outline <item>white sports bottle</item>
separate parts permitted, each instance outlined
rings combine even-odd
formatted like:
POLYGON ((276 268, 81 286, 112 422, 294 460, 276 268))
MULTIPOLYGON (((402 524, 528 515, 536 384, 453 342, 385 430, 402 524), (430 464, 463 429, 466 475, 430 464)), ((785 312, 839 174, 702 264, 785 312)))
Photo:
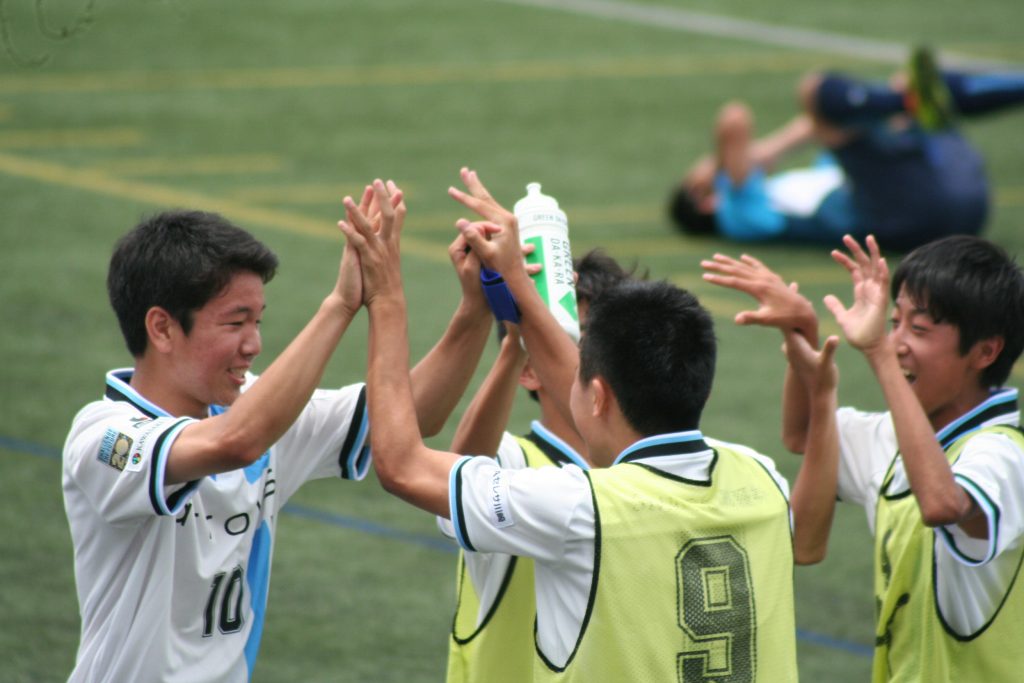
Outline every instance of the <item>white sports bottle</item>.
POLYGON ((514 213, 518 222, 521 243, 534 245, 534 251, 526 257, 527 263, 538 263, 542 265, 541 272, 532 276, 542 298, 564 330, 578 343, 580 333, 572 255, 569 242, 567 217, 554 198, 541 193, 541 184, 535 182, 527 184, 527 195, 514 204, 514 213))

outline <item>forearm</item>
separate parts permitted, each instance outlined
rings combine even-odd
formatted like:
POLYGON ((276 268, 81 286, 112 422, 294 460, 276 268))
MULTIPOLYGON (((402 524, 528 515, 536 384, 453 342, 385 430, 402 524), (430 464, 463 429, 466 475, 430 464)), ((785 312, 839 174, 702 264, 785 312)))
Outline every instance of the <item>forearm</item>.
POLYGON ((320 382, 328 361, 354 316, 354 311, 343 302, 339 296, 332 294, 322 304, 311 320, 250 388, 236 400, 229 411, 187 429, 175 443, 173 457, 167 462, 166 483, 187 481, 203 476, 244 466, 255 460, 283 435, 302 411, 320 382))
POLYGON ((579 361, 579 351, 577 346, 556 320, 540 296, 535 285, 525 271, 521 270, 505 276, 506 281, 521 310, 520 330, 529 355, 531 365, 561 414, 571 426, 574 422, 569 406, 569 396, 579 361))
POLYGON ((490 315, 485 305, 474 305, 462 300, 440 340, 411 371, 412 390, 417 419, 421 432, 427 436, 433 436, 441 430, 465 391, 476 369, 490 332, 490 315))
MULTIPOLYGON (((492 455, 496 454, 507 425, 518 387, 518 377, 523 365, 517 357, 516 349, 507 349, 503 346, 502 350, 480 388, 463 414, 456 430, 450 450, 456 453, 479 455, 492 455)), ((512 344, 518 346, 519 342, 513 339, 512 344)))
POLYGON ((836 396, 834 389, 820 393, 808 399, 809 419, 804 457, 791 495, 794 529, 794 557, 797 564, 812 564, 825 558, 836 499, 838 474, 838 432, 835 420, 836 396))
POLYGON ((783 387, 782 420, 782 442, 789 451, 796 454, 801 454, 805 452, 810 418, 810 406, 807 389, 796 375, 792 368, 787 364, 783 387))
POLYGON ((786 154, 810 142, 814 136, 814 130, 813 123, 807 115, 798 115, 782 127, 753 143, 751 150, 751 156, 755 165, 771 168, 786 154))
POLYGON ((417 424, 411 384, 408 370, 409 356, 405 302, 401 297, 385 298, 381 297, 370 306, 369 353, 367 384, 368 405, 371 428, 371 443, 377 475, 386 490, 421 508, 440 516, 448 516, 447 474, 457 457, 453 454, 444 454, 429 450, 423 443, 417 424))
POLYGON ((919 507, 924 523, 930 527, 963 522, 975 511, 972 499, 955 481, 951 467, 935 436, 935 432, 924 410, 902 372, 894 352, 887 346, 867 354, 867 359, 879 383, 892 417, 899 449, 911 488, 919 507))

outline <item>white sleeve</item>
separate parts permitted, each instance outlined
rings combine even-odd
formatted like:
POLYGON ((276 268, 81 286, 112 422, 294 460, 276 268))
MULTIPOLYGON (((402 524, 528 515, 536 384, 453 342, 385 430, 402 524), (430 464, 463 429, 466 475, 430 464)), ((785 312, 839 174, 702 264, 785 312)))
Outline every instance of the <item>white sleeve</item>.
POLYGON ((462 458, 453 466, 450 478, 451 493, 450 497, 451 517, 457 541, 466 551, 497 552, 532 557, 542 562, 557 564, 563 561, 568 547, 594 538, 594 514, 591 487, 586 474, 577 466, 530 468, 511 470, 499 467, 490 457, 462 458))
MULTIPOLYGON (((518 441, 514 435, 506 431, 501 438, 496 456, 496 462, 501 466, 508 469, 521 469, 527 466, 525 455, 518 441)), ((442 534, 451 539, 456 539, 456 534, 450 519, 438 516, 437 521, 438 527, 442 534)), ((467 556, 467 566, 471 562, 467 556)))
POLYGON ((158 515, 177 515, 198 485, 198 481, 169 485, 164 484, 166 462, 173 442, 183 428, 196 420, 189 418, 162 417, 154 419, 126 412, 111 404, 93 404, 82 411, 76 419, 64 448, 63 462, 65 487, 79 490, 104 521, 111 524, 158 515))
POLYGON ((952 468, 956 480, 972 497, 986 516, 990 532, 988 540, 971 538, 956 524, 940 527, 940 536, 945 543, 937 544, 969 566, 987 563, 1011 546, 1016 546, 1024 533, 1024 454, 1007 435, 996 433, 980 433, 969 440, 952 468))
POLYGON ((304 482, 314 479, 339 476, 346 479, 361 480, 366 476, 371 462, 369 448, 365 385, 356 383, 338 390, 317 389, 297 420, 274 446, 279 471, 275 473, 279 493, 286 502, 304 482))
POLYGON ((851 502, 870 509, 869 516, 873 520, 873 508, 886 470, 896 454, 896 437, 889 412, 879 413, 865 412, 843 406, 836 412, 840 454, 838 473, 838 497, 845 502, 851 502))

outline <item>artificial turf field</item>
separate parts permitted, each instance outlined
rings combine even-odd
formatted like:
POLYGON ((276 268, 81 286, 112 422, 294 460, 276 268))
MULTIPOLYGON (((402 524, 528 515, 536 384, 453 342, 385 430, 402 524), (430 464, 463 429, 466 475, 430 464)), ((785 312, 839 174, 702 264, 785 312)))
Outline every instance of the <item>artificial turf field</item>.
MULTIPOLYGON (((748 301, 702 284, 698 262, 716 251, 737 254, 742 248, 713 239, 683 238, 664 221, 662 206, 668 187, 709 143, 709 123, 724 100, 749 101, 765 130, 794 113, 794 84, 804 71, 834 66, 881 78, 899 65, 910 43, 931 42, 942 57, 1008 65, 1024 65, 1024 6, 1015 0, 990 0, 969 4, 933 0, 752 3, 744 0, 666 2, 390 1, 7 0, 0 7, 0 456, 0 681, 60 681, 72 667, 78 632, 70 542, 61 501, 59 451, 71 418, 81 405, 101 395, 105 370, 130 363, 105 296, 104 277, 111 246, 141 215, 171 206, 216 210, 253 231, 279 254, 283 265, 267 292, 262 368, 302 326, 333 282, 340 250, 340 199, 375 177, 392 177, 406 189, 409 214, 402 243, 415 358, 440 337, 459 291, 444 250, 461 209, 445 195, 463 164, 476 168, 497 197, 510 204, 536 179, 568 214, 575 253, 600 245, 621 261, 696 291, 715 316, 720 340, 719 373, 703 426, 706 434, 751 445, 770 455, 791 479, 799 462, 778 443, 781 360, 776 333, 733 326, 731 319, 748 301), (718 22, 691 12, 714 12, 718 22)), ((360 484, 313 482, 295 497, 281 518, 257 681, 442 681, 452 607, 454 552, 438 539, 432 518, 385 495, 372 478, 360 484)), ((841 507, 827 561, 795 572, 801 677, 808 682, 867 680, 872 637, 870 541, 861 511, 841 507)), ((1017 253, 1024 249, 1024 120, 1024 110, 967 124, 964 131, 985 152, 996 198, 987 235, 1017 253)), ((849 295, 843 272, 820 247, 747 246, 817 301, 829 291, 849 295)), ((345 337, 326 375, 332 385, 359 381, 365 369, 365 314, 345 337)), ((880 398, 861 358, 841 348, 842 403, 878 409, 880 398)), ((514 413, 512 431, 525 431, 534 408, 524 399, 514 413)), ((455 421, 432 444, 446 446, 455 421)))

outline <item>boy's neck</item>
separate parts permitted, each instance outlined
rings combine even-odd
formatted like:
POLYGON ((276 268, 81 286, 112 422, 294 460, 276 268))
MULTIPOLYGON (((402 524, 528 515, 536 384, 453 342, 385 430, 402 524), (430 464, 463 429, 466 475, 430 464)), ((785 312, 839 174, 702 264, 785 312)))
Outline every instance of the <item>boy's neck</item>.
POLYGON ((585 444, 573 425, 564 418, 561 412, 551 405, 549 401, 539 394, 541 409, 540 423, 569 446, 578 454, 590 463, 585 444))
POLYGON ((209 415, 209 406, 194 400, 176 389, 176 384, 173 377, 166 377, 167 373, 144 357, 137 359, 129 385, 139 394, 174 417, 190 417, 202 419, 209 415))
POLYGON ((961 417, 989 398, 991 391, 987 388, 978 388, 969 392, 964 392, 959 396, 928 415, 929 422, 936 433, 948 425, 961 417))

